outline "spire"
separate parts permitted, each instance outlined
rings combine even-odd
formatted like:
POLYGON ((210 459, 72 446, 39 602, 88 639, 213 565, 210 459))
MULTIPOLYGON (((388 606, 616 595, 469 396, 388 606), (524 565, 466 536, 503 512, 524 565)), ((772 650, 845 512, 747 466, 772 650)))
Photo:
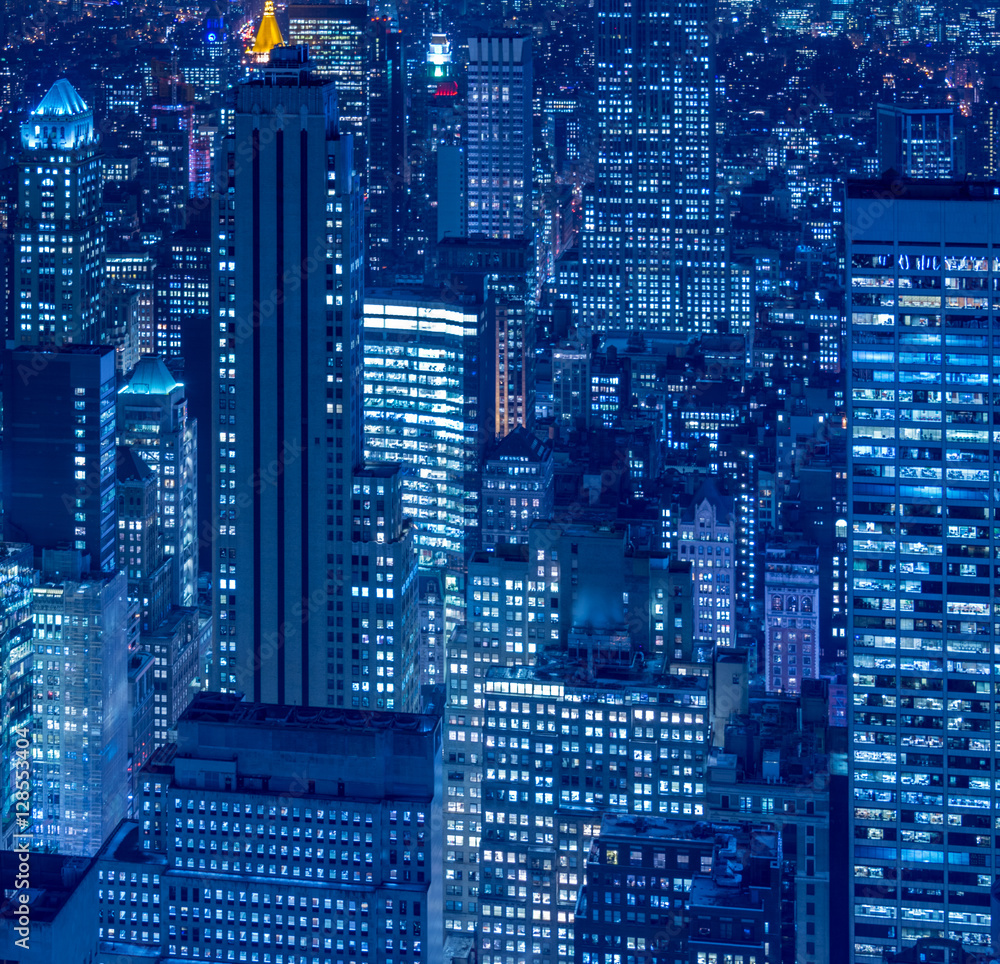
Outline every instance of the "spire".
POLYGON ((285 43, 275 16, 273 0, 265 0, 264 12, 254 45, 249 52, 259 57, 265 57, 275 46, 284 46, 285 43))

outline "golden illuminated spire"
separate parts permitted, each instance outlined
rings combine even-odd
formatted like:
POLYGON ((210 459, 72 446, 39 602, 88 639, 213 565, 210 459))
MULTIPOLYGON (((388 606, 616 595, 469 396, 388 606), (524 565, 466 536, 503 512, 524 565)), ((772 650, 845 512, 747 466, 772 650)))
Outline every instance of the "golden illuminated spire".
POLYGON ((270 53, 273 47, 286 45, 275 17, 273 0, 265 0, 264 12, 254 45, 249 53, 262 57, 270 53))

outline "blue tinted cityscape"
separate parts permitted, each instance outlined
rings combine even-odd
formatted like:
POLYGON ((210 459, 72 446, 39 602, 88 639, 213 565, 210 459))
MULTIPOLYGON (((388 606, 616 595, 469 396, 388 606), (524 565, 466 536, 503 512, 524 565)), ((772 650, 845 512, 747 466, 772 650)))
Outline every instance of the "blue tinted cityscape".
POLYGON ((0 964, 1000 964, 1000 7, 985 0, 783 0, 4 0, 0 27, 0 964))

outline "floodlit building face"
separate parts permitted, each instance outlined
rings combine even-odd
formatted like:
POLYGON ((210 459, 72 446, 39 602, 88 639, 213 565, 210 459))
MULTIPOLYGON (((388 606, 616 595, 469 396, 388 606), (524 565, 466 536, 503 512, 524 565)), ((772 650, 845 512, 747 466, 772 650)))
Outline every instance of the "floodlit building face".
POLYGON ((583 243, 582 319, 596 330, 673 330, 712 333, 727 315, 729 276, 727 269, 723 206, 715 184, 714 116, 715 74, 710 12, 702 2, 683 4, 674 0, 657 0, 640 9, 606 0, 597 2, 597 117, 599 142, 594 192, 588 196, 583 243))
POLYGON ((532 223, 532 116, 533 74, 530 36, 476 36, 469 40, 467 160, 468 167, 467 228, 470 236, 481 234, 491 238, 521 238, 531 231, 532 223))
POLYGON ((101 298, 104 270, 105 239, 101 208, 102 200, 101 161, 91 110, 65 78, 56 82, 21 127, 22 154, 19 163, 17 218, 13 230, 16 240, 13 255, 14 320, 10 334, 16 344, 28 344, 97 341, 103 317, 101 298))
POLYGON ((364 408, 366 457, 404 465, 403 510, 416 523, 420 565, 464 569, 466 555, 478 539, 482 410, 480 404, 484 384, 486 308, 480 299, 447 302, 429 293, 376 290, 369 293, 364 308, 364 408))
POLYGON ((992 526, 998 502, 991 467, 996 405, 991 389, 998 376, 990 339, 1000 320, 1000 302, 990 293, 1000 279, 1000 206, 995 185, 971 182, 925 183, 850 182, 846 210, 849 347, 852 355, 848 381, 849 428, 847 533, 850 790, 851 943, 854 961, 871 964, 925 936, 955 938, 969 953, 992 946, 989 893, 997 872, 993 817, 1000 805, 993 779, 995 604, 997 532, 992 526))
POLYGON ((5 790, 2 802, 3 849, 11 850, 14 846, 14 835, 25 827, 17 825, 17 773, 22 767, 23 754, 17 754, 17 744, 24 739, 23 728, 29 725, 33 711, 31 666, 33 649, 31 612, 32 590, 36 577, 33 565, 33 548, 28 544, 3 543, 0 547, 0 684, 5 694, 0 721, 0 760, 5 790))

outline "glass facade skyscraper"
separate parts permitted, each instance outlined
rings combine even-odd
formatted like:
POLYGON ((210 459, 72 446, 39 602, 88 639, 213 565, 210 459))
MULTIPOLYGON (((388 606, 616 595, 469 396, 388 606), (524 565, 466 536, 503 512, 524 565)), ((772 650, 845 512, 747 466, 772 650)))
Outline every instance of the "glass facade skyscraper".
POLYGON ((418 524, 417 542, 420 566, 442 566, 455 571, 464 570, 466 557, 478 538, 480 460, 485 419, 481 404, 486 353, 486 316, 483 301, 470 295, 464 303, 448 302, 431 292, 375 289, 366 299, 364 329, 364 390, 365 456, 404 464, 403 492, 403 510, 418 524))
POLYGON ((991 352, 1000 316, 1000 190, 989 183, 883 181, 849 183, 846 209, 848 329, 852 357, 848 385, 850 443, 848 455, 849 707, 852 960, 871 964, 923 937, 956 939, 968 951, 985 950, 991 941, 990 888, 996 872, 994 829, 998 790, 993 778, 997 706, 994 657, 1000 625, 995 622, 1000 584, 994 564, 1000 548, 1000 530, 993 528, 1000 508, 993 467, 1000 435, 995 429, 1000 357, 991 352))
POLYGON ((704 0, 597 0, 597 131, 599 140, 594 191, 587 196, 583 241, 582 318, 596 330, 648 329, 713 332, 726 321, 728 296, 724 208, 715 187, 715 67, 710 5, 704 0))

